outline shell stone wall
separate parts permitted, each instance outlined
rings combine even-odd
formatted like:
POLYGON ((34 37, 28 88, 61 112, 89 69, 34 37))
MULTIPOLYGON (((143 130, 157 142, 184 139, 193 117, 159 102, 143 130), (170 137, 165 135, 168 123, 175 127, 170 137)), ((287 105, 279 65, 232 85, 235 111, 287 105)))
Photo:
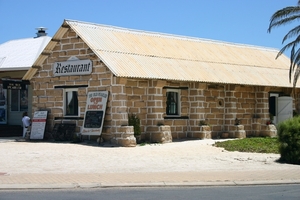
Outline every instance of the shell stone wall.
POLYGON ((76 132, 80 132, 83 124, 87 95, 88 91, 109 91, 109 96, 102 134, 105 140, 109 140, 113 139, 115 135, 119 133, 120 127, 128 125, 128 114, 137 114, 141 121, 141 129, 143 134, 156 129, 158 124, 170 125, 173 138, 183 138, 188 137, 188 134, 194 131, 199 131, 199 124, 200 120, 205 120, 211 127, 212 137, 217 137, 223 132, 228 132, 236 130, 234 126, 237 118, 243 126, 247 135, 256 135, 255 131, 259 131, 261 125, 262 127, 269 118, 269 106, 268 101, 270 92, 280 92, 291 96, 291 89, 265 87, 215 84, 192 82, 180 82, 151 79, 136 79, 115 77, 108 68, 76 34, 70 29, 57 44, 52 52, 32 79, 31 82, 33 90, 32 112, 42 109, 49 109, 46 131, 51 132, 55 123, 67 122, 76 123, 76 132), (93 63, 92 73, 88 75, 64 76, 53 76, 52 65, 56 62, 67 61, 71 56, 75 56, 80 59, 90 59, 93 63), (75 118, 67 118, 63 116, 63 94, 64 88, 56 86, 78 86, 78 98, 80 110, 80 115, 75 118), (168 87, 180 89, 180 117, 176 118, 169 118, 166 114, 166 92, 168 87), (259 115, 261 121, 257 124, 253 117, 259 115))

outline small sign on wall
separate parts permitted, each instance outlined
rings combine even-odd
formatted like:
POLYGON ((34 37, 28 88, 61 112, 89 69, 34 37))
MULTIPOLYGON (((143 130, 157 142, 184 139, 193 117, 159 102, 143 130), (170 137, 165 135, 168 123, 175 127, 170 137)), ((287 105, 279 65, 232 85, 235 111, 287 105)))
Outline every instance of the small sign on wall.
POLYGON ((10 81, 4 80, 3 83, 3 87, 4 89, 19 90, 26 90, 26 84, 25 84, 20 81, 10 81))
POLYGON ((108 98, 108 91, 98 91, 96 92, 89 92, 87 98, 85 115, 84 119, 84 123, 81 135, 95 135, 100 136, 102 131, 105 114, 106 106, 108 98))
POLYGON ((46 126, 47 114, 48 111, 37 111, 33 113, 35 114, 34 115, 32 121, 31 131, 30 135, 30 139, 42 139, 44 138, 45 126, 46 126))

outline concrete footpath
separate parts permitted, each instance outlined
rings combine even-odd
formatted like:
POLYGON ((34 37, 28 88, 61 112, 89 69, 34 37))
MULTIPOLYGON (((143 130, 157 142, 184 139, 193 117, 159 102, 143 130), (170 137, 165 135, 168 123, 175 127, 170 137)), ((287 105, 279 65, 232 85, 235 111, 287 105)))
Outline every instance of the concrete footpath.
MULTIPOLYGON (((126 148, 97 146, 93 145, 71 144, 66 143, 62 144, 38 142, 22 142, 17 138, 0 138, 1 161, 0 162, 0 189, 51 189, 62 188, 66 189, 79 188, 129 187, 168 187, 177 186, 181 187, 188 186, 224 186, 274 184, 300 184, 300 166, 276 163, 274 163, 274 159, 278 159, 278 155, 267 155, 262 159, 262 155, 224 152, 224 150, 211 146, 216 141, 210 140, 204 144, 203 141, 187 141, 182 143, 164 144, 142 147, 126 148), (204 151, 214 151, 215 156, 208 154, 206 158, 204 154, 198 158, 204 157, 205 161, 189 156, 197 153, 188 148, 198 148, 204 151), (101 153, 110 154, 109 157, 99 155, 99 161, 95 157, 92 151, 97 151, 94 153, 101 153), (187 148, 187 153, 183 154, 179 151, 181 145, 183 150, 187 148), (73 147, 80 150, 75 153, 73 147), (137 152, 142 152, 143 157, 135 158, 142 155, 137 152), (71 160, 66 159, 72 156, 75 157, 71 160), (85 151, 82 157, 79 153, 85 151), (69 155, 68 150, 73 151, 69 155), (206 161, 208 164, 200 164, 206 161), (173 153, 175 149, 179 152, 173 153), (53 151, 53 155, 48 153, 53 151), (48 147, 51 151, 47 151, 48 147)), ((199 150, 198 154, 203 154, 199 150)))

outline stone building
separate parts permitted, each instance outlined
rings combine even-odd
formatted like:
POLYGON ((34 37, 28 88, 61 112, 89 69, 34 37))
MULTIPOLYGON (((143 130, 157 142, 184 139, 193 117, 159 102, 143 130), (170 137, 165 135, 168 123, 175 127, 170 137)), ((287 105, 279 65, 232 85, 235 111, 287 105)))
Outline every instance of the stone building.
POLYGON ((132 131, 128 126, 128 114, 136 114, 140 118, 142 138, 150 140, 156 132, 170 133, 172 138, 205 137, 219 138, 224 133, 228 133, 230 137, 235 137, 235 132, 240 130, 241 126, 246 136, 262 136, 268 129, 267 123, 270 119, 271 112, 275 124, 292 116, 292 112, 299 109, 297 101, 299 90, 297 86, 294 90, 289 80, 289 58, 283 55, 275 60, 278 50, 269 48, 238 44, 165 34, 142 31, 69 20, 65 20, 32 67, 22 79, 30 81, 33 89, 32 106, 32 112, 45 109, 49 111, 47 122, 47 131, 51 132, 56 123, 71 123, 76 124, 76 132, 82 132, 84 122, 87 97, 88 92, 99 91, 108 91, 108 98, 102 133, 103 140, 125 146, 134 146, 135 141, 131 141, 127 133, 132 131), (211 131, 209 136, 198 136, 203 122, 209 125, 211 131), (71 104, 73 109, 69 112, 71 104))

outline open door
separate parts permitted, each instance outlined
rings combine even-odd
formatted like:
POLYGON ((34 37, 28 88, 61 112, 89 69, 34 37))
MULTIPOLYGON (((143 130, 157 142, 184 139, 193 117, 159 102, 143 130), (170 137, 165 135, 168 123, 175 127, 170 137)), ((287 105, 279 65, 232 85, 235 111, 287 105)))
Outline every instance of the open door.
POLYGON ((277 123, 279 123, 285 120, 293 117, 293 101, 292 97, 282 96, 284 97, 278 97, 277 102, 277 123))

